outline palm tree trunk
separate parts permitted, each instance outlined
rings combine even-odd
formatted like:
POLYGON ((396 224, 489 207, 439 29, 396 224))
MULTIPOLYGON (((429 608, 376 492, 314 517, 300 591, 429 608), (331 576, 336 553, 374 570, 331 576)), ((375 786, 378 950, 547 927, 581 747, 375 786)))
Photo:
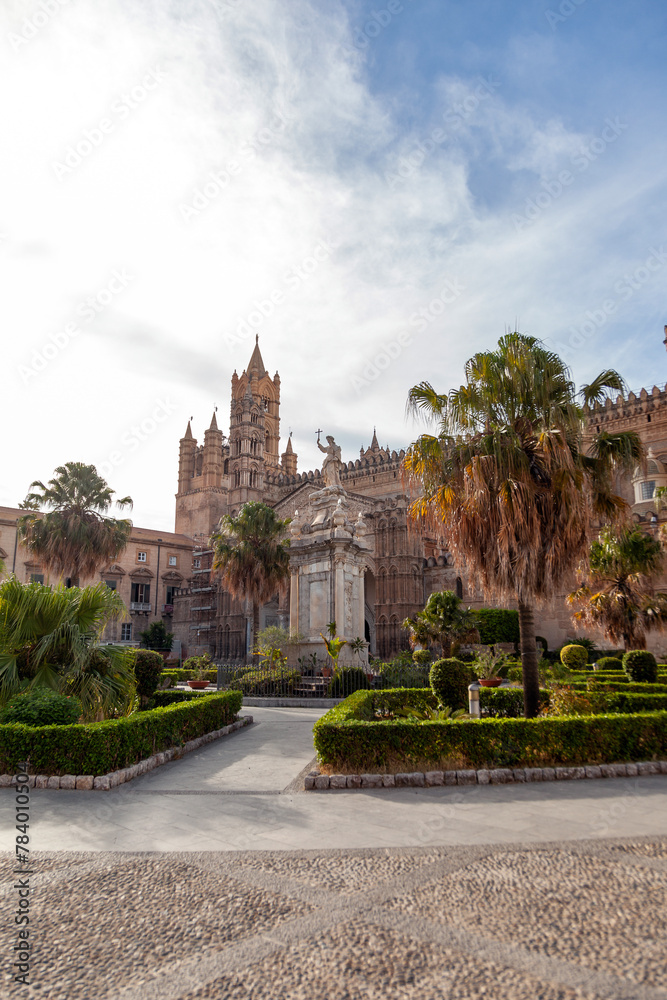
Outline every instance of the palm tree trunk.
POLYGON ((524 714, 526 718, 535 718, 539 711, 539 683, 538 666, 533 609, 519 600, 518 607, 524 698, 524 714))
POLYGON ((259 632, 260 620, 260 606, 258 602, 253 602, 253 620, 251 654, 251 658, 250 662, 254 662, 254 652, 257 641, 257 637, 259 632))

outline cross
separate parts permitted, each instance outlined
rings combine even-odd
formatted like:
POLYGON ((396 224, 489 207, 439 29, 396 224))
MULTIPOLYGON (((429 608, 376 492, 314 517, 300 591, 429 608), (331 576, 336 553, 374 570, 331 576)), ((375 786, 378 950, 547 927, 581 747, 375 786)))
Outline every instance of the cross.
POLYGON ((316 432, 317 434, 318 441, 319 443, 321 432, 322 434, 322 430, 318 428, 316 432))

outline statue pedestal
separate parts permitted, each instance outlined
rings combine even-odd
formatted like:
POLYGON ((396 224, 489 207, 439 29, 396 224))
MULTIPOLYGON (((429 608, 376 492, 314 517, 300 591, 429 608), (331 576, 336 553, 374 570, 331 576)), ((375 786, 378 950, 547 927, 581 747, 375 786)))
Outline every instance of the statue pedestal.
MULTIPOLYGON (((337 635, 350 641, 358 637, 364 638, 364 575, 367 563, 368 547, 365 540, 366 529, 362 517, 352 520, 347 492, 340 487, 330 486, 311 495, 307 509, 301 515, 297 512, 290 528, 292 538, 290 552, 291 574, 290 608, 290 630, 299 632, 305 637, 299 646, 298 656, 308 656, 315 652, 320 660, 326 659, 327 654, 320 633, 326 634, 327 624, 336 621, 337 635)), ((340 665, 359 665, 360 659, 347 645, 342 648, 339 660, 340 665)), ((361 662, 367 664, 367 649, 361 653, 361 662)))

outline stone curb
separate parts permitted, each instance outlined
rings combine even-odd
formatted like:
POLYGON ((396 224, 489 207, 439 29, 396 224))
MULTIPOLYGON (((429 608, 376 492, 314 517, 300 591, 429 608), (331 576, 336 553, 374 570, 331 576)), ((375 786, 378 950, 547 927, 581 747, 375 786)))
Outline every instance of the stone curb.
MULTIPOLYGON (((87 775, 64 775, 58 776, 30 775, 28 783, 31 788, 40 788, 74 790, 100 790, 107 791, 187 753, 194 751, 211 742, 253 723, 253 716, 244 716, 233 723, 188 742, 181 747, 172 747, 128 767, 99 776, 87 775)), ((0 775, 0 788, 17 784, 16 777, 9 775, 0 775)))
POLYGON ((372 774, 350 775, 325 775, 316 770, 311 771, 305 778, 305 790, 353 789, 408 787, 431 787, 447 785, 493 785, 515 783, 593 779, 667 774, 667 760, 621 764, 605 764, 597 766, 579 766, 548 768, 505 768, 491 769, 400 773, 393 775, 372 774))

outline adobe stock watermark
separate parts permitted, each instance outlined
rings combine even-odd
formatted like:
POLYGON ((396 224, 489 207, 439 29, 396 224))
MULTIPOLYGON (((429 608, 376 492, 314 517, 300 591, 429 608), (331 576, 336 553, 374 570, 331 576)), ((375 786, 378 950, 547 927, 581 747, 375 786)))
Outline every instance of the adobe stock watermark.
POLYGON ((179 210, 184 221, 189 223, 196 218, 229 187, 233 178, 241 175, 244 165, 255 159, 262 147, 267 147, 296 120, 296 116, 281 110, 276 110, 269 124, 263 127, 240 146, 236 156, 229 160, 219 169, 210 171, 190 195, 187 203, 180 204, 179 210))
POLYGON ((500 82, 488 77, 468 92, 464 98, 449 106, 442 116, 446 129, 437 126, 424 138, 418 141, 412 151, 399 159, 397 167, 394 172, 389 171, 385 172, 385 179, 391 190, 395 190, 397 185, 413 177, 422 166, 427 158, 440 146, 476 112, 482 102, 486 100, 500 88, 500 82))
MULTIPOLYGON (((535 223, 545 210, 561 197, 565 190, 574 183, 576 174, 569 170, 563 170, 553 180, 545 179, 541 181, 542 190, 535 196, 526 200, 523 214, 513 213, 512 220, 515 231, 519 232, 535 223)), ((578 175, 585 172, 629 126, 617 117, 613 119, 607 118, 600 135, 594 138, 569 160, 578 175)))
MULTIPOLYGON (((48 342, 39 349, 33 347, 30 363, 18 366, 18 372, 25 385, 47 367, 82 331, 78 324, 70 321, 64 328, 49 335, 48 342)), ((84 325, 90 325, 113 301, 135 279, 123 268, 114 270, 110 279, 104 287, 81 301, 75 309, 76 315, 82 319, 84 325)))
POLYGON ((570 336, 567 343, 568 349, 578 349, 599 331, 616 312, 619 302, 627 302, 644 286, 650 281, 657 272, 667 265, 667 249, 662 246, 658 248, 649 247, 649 253, 645 260, 630 273, 626 273, 614 282, 613 287, 616 297, 607 298, 596 308, 585 312, 585 320, 577 326, 570 326, 570 336))
POLYGON ((37 10, 30 16, 23 19, 20 29, 16 32, 9 32, 7 37, 10 44, 15 52, 20 51, 23 46, 28 44, 52 19, 64 7, 69 6, 70 0, 40 0, 37 10))
POLYGON ((272 316, 276 309, 281 307, 287 299, 308 281, 324 262, 328 260, 339 245, 330 239, 326 241, 321 241, 310 254, 294 265, 283 275, 283 286, 273 289, 266 298, 254 300, 252 310, 239 321, 233 333, 224 334, 224 342, 229 348, 244 342, 257 332, 268 318, 272 316))
MULTIPOLYGON (((348 45, 342 46, 345 52, 353 54, 367 50, 372 40, 378 37, 385 29, 391 25, 395 18, 404 12, 406 6, 399 0, 389 0, 385 7, 379 10, 373 10, 370 17, 360 29, 354 29, 352 42, 353 48, 348 45)), ((410 4, 415 0, 409 0, 410 4)))
POLYGON ((129 90, 124 92, 113 102, 107 116, 102 117, 93 127, 84 129, 80 138, 66 148, 63 158, 52 162, 52 169, 56 178, 61 181, 70 175, 86 159, 105 142, 106 138, 115 131, 118 123, 126 120, 165 79, 165 74, 156 66, 144 75, 141 81, 129 90))
POLYGON ((108 479, 115 469, 124 463, 128 455, 132 455, 140 449, 141 445, 147 441, 163 423, 177 411, 177 406, 168 398, 164 399, 157 399, 150 413, 141 420, 134 423, 124 431, 119 440, 119 447, 111 452, 103 461, 96 463, 97 471, 104 479, 108 479))
MULTIPOLYGON (((361 373, 352 376, 351 383, 358 394, 378 379, 414 340, 414 334, 408 330, 400 332, 397 337, 385 343, 375 355, 366 361, 361 373)), ((417 333, 422 333, 436 319, 444 313, 447 306, 453 304, 466 289, 457 279, 448 279, 438 295, 412 314, 409 319, 410 325, 416 329, 417 333)))
POLYGON ((566 21, 587 1, 585 0, 562 0, 557 10, 548 9, 544 12, 548 23, 554 31, 557 25, 566 21))

